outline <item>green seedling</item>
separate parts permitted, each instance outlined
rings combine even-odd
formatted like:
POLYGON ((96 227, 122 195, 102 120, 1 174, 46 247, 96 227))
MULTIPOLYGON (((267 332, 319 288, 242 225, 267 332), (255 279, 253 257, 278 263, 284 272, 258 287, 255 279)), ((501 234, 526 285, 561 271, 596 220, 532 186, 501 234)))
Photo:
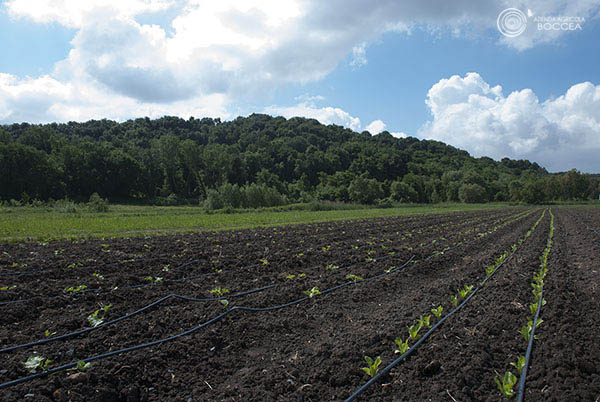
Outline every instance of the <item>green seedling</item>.
POLYGON ((259 261, 264 265, 268 265, 269 263, 270 262, 266 259, 260 259, 259 261))
POLYGON ((422 328, 422 324, 420 322, 409 327, 408 331, 409 333, 409 338, 415 340, 415 341, 419 339, 420 337, 419 332, 422 328))
POLYGON ((365 260, 365 262, 369 263, 377 261, 376 260, 375 258, 367 257, 365 260))
POLYGON ((333 264, 329 264, 326 266, 326 270, 330 271, 331 270, 336 270, 340 267, 338 266, 333 264))
POLYGON ((68 369, 68 371, 84 371, 89 368, 90 368, 91 364, 92 363, 87 362, 87 363, 81 360, 77 362, 75 367, 68 369))
POLYGON ((520 374, 522 370, 525 365, 526 361, 525 356, 519 356, 516 362, 511 362, 510 364, 518 370, 516 371, 520 374))
POLYGON ((33 355, 28 358, 26 362, 23 363, 26 369, 31 373, 35 373, 39 369, 45 372, 49 367, 51 360, 46 359, 40 355, 33 355))
POLYGON ((158 277, 146 276, 144 279, 150 282, 152 283, 150 284, 155 284, 162 283, 163 279, 162 277, 158 277))
POLYGON ((170 264, 166 264, 168 265, 163 266, 162 271, 164 272, 168 272, 170 269, 170 264))
POLYGON ((489 277, 494 271, 496 267, 495 265, 491 265, 486 268, 485 267, 486 276, 488 276, 489 277))
POLYGON ((299 280, 301 278, 305 278, 306 276, 306 274, 305 273, 302 273, 298 274, 298 276, 299 280))
POLYGON ((420 316, 419 320, 418 321, 419 325, 429 328, 433 327, 430 325, 431 315, 426 315, 428 316, 420 316))
POLYGON ((473 285, 465 285, 463 289, 459 290, 459 292, 458 292, 461 298, 465 299, 467 295, 470 294, 474 287, 473 285))
POLYGON ((457 295, 450 295, 450 299, 453 306, 456 307, 457 307, 458 303, 458 299, 457 295))
POLYGON ((94 273, 91 275, 99 280, 103 280, 105 279, 104 276, 98 273, 94 273))
POLYGON ((313 287, 313 288, 309 290, 305 290, 303 293, 307 295, 308 295, 309 298, 312 298, 317 295, 321 294, 320 289, 317 287, 313 287))
POLYGON ((396 267, 394 266, 392 266, 390 267, 384 271, 387 274, 391 273, 396 267))
POLYGON ((229 290, 220 286, 217 287, 210 290, 211 295, 212 294, 216 294, 218 298, 220 298, 231 292, 229 290))
POLYGON ((287 279, 291 280, 295 278, 297 276, 293 274, 288 274, 290 275, 286 275, 285 279, 287 279))
POLYGON ((408 351, 409 347, 408 343, 410 338, 407 338, 403 343, 400 338, 396 338, 394 341, 398 346, 398 348, 394 350, 394 353, 404 354, 405 353, 408 351))
POLYGON ((48 338, 56 334, 58 332, 52 332, 49 330, 45 330, 44 335, 48 338))
POLYGON ((0 290, 4 291, 11 290, 16 288, 16 285, 11 285, 13 286, 6 286, 0 287, 0 290))
POLYGON ((436 308, 431 310, 431 311, 436 318, 441 318, 442 310, 443 312, 443 308, 441 305, 436 308))
POLYGON ((112 306, 112 304, 111 304, 104 306, 94 312, 87 317, 88 321, 92 327, 96 327, 103 323, 104 321, 104 317, 106 313, 112 306))
POLYGON ((346 279, 352 280, 356 286, 356 282, 364 280, 363 279, 363 278, 357 275, 353 274, 348 274, 346 277, 346 279))
POLYGON ((86 289, 87 287, 88 286, 81 284, 83 285, 81 285, 74 287, 69 287, 64 289, 65 292, 68 293, 77 293, 82 291, 86 289))
POLYGON ((507 371, 499 380, 498 375, 495 379, 496 384, 497 384, 500 391, 504 397, 508 398, 512 398, 515 393, 513 388, 517 381, 516 376, 511 372, 507 371))
POLYGON ((379 355, 373 362, 372 358, 368 356, 364 356, 364 360, 365 360, 368 366, 362 368, 363 371, 372 378, 376 375, 379 369, 379 367, 382 361, 381 360, 381 359, 379 355))

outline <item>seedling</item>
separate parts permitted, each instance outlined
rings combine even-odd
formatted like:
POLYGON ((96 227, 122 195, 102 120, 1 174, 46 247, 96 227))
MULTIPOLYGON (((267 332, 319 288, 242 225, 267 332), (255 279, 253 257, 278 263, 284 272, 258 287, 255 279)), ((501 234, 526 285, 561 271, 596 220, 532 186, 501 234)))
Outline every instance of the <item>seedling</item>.
POLYGON ((99 280, 103 280, 105 279, 104 276, 98 273, 94 273, 91 275, 99 280))
POLYGON ((474 286, 472 285, 465 285, 463 289, 459 290, 458 294, 459 292, 460 297, 464 299, 468 294, 470 294, 473 289, 474 286))
POLYGON ((356 286, 356 282, 364 280, 363 279, 363 278, 357 275, 353 274, 348 274, 346 277, 346 279, 352 280, 356 286))
POLYGON ((326 270, 335 270, 339 268, 339 266, 333 264, 329 264, 326 266, 326 270))
POLYGON ((166 264, 168 265, 163 266, 162 271, 164 272, 168 272, 170 269, 170 264, 166 264))
POLYGON ((442 310, 443 312, 443 308, 441 305, 436 308, 431 310, 431 311, 436 318, 441 318, 442 310))
POLYGON ((297 276, 293 274, 289 274, 288 276, 287 274, 285 278, 291 280, 295 278, 297 276))
POLYGON ((508 398, 512 398, 515 394, 513 388, 517 381, 516 376, 511 372, 507 371, 499 380, 498 375, 495 379, 496 384, 497 384, 500 391, 504 397, 508 398))
POLYGON ((31 373, 35 373, 39 369, 45 372, 49 367, 51 360, 46 359, 40 355, 33 355, 28 358, 26 362, 23 363, 26 369, 31 373))
POLYGON ((90 367, 91 365, 91 363, 87 362, 87 363, 81 360, 77 362, 75 367, 68 369, 68 371, 84 371, 90 367))
POLYGON ((146 276, 144 279, 150 282, 154 285, 155 284, 162 283, 163 279, 162 277, 158 277, 146 276))
POLYGON ((15 289, 16 287, 16 285, 11 285, 13 286, 6 286, 0 287, 0 290, 4 291, 9 290, 15 289))
POLYGON ((305 278, 306 276, 306 274, 305 273, 302 273, 298 274, 298 276, 299 280, 301 278, 305 278))
POLYGON ((222 298, 222 297, 230 292, 229 290, 220 286, 217 287, 210 290, 211 295, 212 294, 216 294, 218 298, 222 298))
POLYGON ((92 327, 96 327, 103 323, 104 321, 104 317, 106 313, 107 310, 112 307, 112 303, 108 305, 104 306, 97 310, 93 313, 89 315, 88 316, 87 318, 89 322, 92 327))
POLYGON ((49 330, 45 330, 44 335, 48 338, 56 334, 58 332, 52 332, 49 330))
POLYGON ((365 360, 368 366, 367 367, 363 367, 362 370, 366 373, 372 378, 376 375, 379 369, 380 363, 381 365, 381 359, 379 355, 375 360, 374 362, 371 357, 367 356, 364 356, 364 360, 365 360))
POLYGON ((82 291, 86 289, 87 287, 88 286, 81 284, 83 285, 81 285, 74 287, 69 287, 64 289, 65 292, 68 293, 77 293, 82 291))
POLYGON ((318 287, 313 287, 313 288, 309 290, 305 290, 303 293, 307 295, 308 295, 309 298, 312 298, 317 295, 321 294, 321 293, 318 287))
POLYGON ((264 265, 268 265, 269 263, 270 262, 266 259, 260 259, 259 261, 264 265))
POLYGON ((516 368, 520 376, 520 374, 524 366, 525 366, 526 360, 524 356, 519 356, 516 362, 511 362, 510 364, 516 368))
POLYGON ((420 335, 418 334, 422 327, 422 323, 419 322, 419 323, 413 325, 409 327, 408 331, 409 333, 409 338, 415 340, 415 341, 419 339, 420 337, 420 335))
POLYGON ((396 353, 403 354, 407 352, 409 348, 408 342, 410 338, 407 338, 403 343, 400 338, 396 338, 394 341, 398 346, 399 347, 393 351, 396 353))
POLYGON ((451 302, 454 307, 457 307, 458 303, 458 299, 457 295, 450 295, 451 302))
POLYGON ((369 263, 377 261, 376 260, 375 258, 367 257, 365 260, 365 262, 369 263))
POLYGON ((431 315, 426 315, 428 316, 420 316, 419 320, 418 321, 419 325, 429 328, 431 328, 430 319, 431 321, 431 315))
POLYGON ((486 276, 490 276, 494 271, 496 267, 496 265, 491 265, 485 269, 486 275, 486 276))

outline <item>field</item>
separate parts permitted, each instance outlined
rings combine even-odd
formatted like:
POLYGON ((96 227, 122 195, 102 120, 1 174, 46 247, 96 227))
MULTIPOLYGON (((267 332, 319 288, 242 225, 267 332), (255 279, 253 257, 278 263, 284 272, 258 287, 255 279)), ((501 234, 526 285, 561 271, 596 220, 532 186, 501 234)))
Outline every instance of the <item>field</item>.
POLYGON ((261 228, 125 238, 43 241, 43 230, 35 242, 13 242, 0 246, 0 397, 1 401, 318 401, 351 399, 358 389, 357 400, 398 401, 497 401, 503 399, 494 380, 509 371, 526 383, 510 387, 516 395, 522 388, 525 401, 597 401, 600 396, 600 329, 598 256, 600 249, 600 215, 595 207, 519 207, 333 221, 261 228), (382 360, 372 384, 363 369, 366 356, 382 360), (33 356, 41 356, 35 374, 23 364, 33 356), (523 372, 510 365, 530 352, 523 372), (431 312, 440 305, 439 318, 431 312))

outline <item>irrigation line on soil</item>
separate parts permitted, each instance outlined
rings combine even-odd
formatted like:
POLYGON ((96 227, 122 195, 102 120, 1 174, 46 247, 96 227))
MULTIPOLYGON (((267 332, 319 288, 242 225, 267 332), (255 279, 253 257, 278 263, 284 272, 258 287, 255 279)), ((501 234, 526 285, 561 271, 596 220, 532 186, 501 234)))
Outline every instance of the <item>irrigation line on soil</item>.
POLYGON ((518 249, 519 250, 525 242, 524 240, 521 245, 515 249, 512 253, 497 266, 492 273, 483 280, 478 287, 474 289, 468 297, 456 307, 442 318, 420 338, 419 338, 411 348, 380 371, 345 400, 345 402, 349 402, 355 399, 370 386, 379 380, 382 376, 386 374, 394 367, 403 361, 413 353, 437 328, 447 319, 463 308, 463 307, 478 291, 482 289, 486 282, 490 278, 495 274, 497 270, 512 258, 518 249))
MULTIPOLYGON (((107 326, 126 319, 130 318, 161 304, 172 298, 180 299, 185 301, 196 302, 218 301, 225 298, 194 298, 176 294, 169 294, 137 310, 98 325, 94 327, 90 327, 69 333, 32 342, 0 349, 0 353, 4 353, 33 346, 40 345, 81 335, 107 326)), ((249 294, 261 292, 275 287, 276 285, 267 286, 238 293, 229 296, 230 298, 243 296, 249 294)))
MULTIPOLYGON (((193 333, 211 324, 220 320, 226 316, 237 310, 242 311, 258 312, 273 311, 289 307, 311 299, 306 296, 294 301, 279 305, 267 307, 255 307, 233 306, 228 310, 190 329, 175 335, 146 343, 125 348, 86 358, 41 372, 0 384, 0 389, 9 387, 61 371, 76 367, 80 360, 86 363, 103 359, 117 355, 157 345, 178 339, 193 333)), ((354 281, 349 281, 321 291, 321 295, 325 294, 337 289, 354 284, 354 281)), ((389 272, 398 272, 404 268, 414 259, 414 255, 402 265, 389 272)))
POLYGON ((523 402, 524 398, 525 385, 526 377, 531 355, 535 333, 536 324, 541 310, 543 297, 543 288, 540 293, 540 297, 538 303, 536 314, 534 318, 525 357, 525 364, 522 369, 520 375, 519 381, 518 398, 518 402, 523 402))

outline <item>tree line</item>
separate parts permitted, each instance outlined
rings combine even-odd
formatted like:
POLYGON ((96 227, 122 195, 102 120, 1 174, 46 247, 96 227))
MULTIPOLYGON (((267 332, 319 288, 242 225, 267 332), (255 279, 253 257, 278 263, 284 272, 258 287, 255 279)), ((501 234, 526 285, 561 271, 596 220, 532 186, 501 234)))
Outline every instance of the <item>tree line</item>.
POLYGON ((573 170, 560 174, 550 174, 536 163, 524 160, 473 158, 467 152, 436 141, 394 137, 386 131, 374 136, 366 132, 359 133, 334 125, 323 125, 314 119, 273 117, 266 115, 255 114, 226 122, 219 119, 164 117, 157 119, 141 118, 120 123, 108 120, 94 120, 82 123, 32 125, 27 123, 0 126, 0 198, 4 200, 59 199, 87 200, 94 192, 113 201, 134 201, 167 204, 203 201, 209 208, 270 206, 302 201, 325 200, 371 204, 391 202, 434 203, 449 201, 473 202, 518 201, 537 203, 554 200, 580 200, 598 197, 599 179, 573 170))

